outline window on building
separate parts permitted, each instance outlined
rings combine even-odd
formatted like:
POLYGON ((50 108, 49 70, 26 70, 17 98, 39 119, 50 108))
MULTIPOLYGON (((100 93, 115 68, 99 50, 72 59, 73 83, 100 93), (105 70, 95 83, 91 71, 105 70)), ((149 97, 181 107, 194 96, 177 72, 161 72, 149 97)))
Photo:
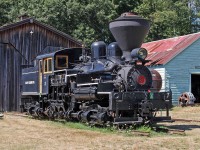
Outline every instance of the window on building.
POLYGON ((52 73, 52 58, 45 58, 43 61, 44 71, 45 75, 47 73, 52 73))
POLYGON ((64 68, 68 68, 68 56, 64 56, 58 55, 60 56, 56 56, 56 68, 60 69, 64 68))

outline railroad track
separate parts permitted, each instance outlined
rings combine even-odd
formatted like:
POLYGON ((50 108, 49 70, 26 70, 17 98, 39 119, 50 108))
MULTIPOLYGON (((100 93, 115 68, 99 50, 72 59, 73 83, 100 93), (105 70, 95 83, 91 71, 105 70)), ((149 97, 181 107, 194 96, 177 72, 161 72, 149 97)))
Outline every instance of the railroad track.
POLYGON ((168 130, 167 133, 172 134, 186 135, 185 132, 185 130, 173 129, 166 129, 168 130))
POLYGON ((132 132, 133 135, 141 136, 145 136, 150 137, 151 133, 150 135, 150 132, 148 132, 142 131, 134 130, 132 132))
POLYGON ((29 117, 29 115, 22 113, 4 113, 5 117, 6 115, 11 116, 16 116, 25 117, 29 117))
MULTIPOLYGON (((165 133, 172 134, 185 135, 185 130, 174 129, 164 128, 157 127, 153 127, 153 130, 157 132, 163 132, 165 133)), ((151 133, 149 132, 143 131, 133 130, 130 132, 134 135, 141 136, 145 136, 150 137, 151 135, 151 133)), ((25 118, 29 117, 29 115, 22 113, 4 113, 4 116, 9 115, 7 116, 12 116, 27 117, 25 118)), ((187 122, 200 122, 200 120, 196 120, 180 119, 172 119, 176 121, 187 122)), ((55 120, 55 121, 63 123, 65 121, 61 120, 55 120)))
POLYGON ((190 107, 188 106, 193 107, 195 107, 193 106, 198 107, 200 106, 200 103, 195 103, 193 104, 188 104, 185 106, 181 106, 179 103, 178 107, 190 107))
MULTIPOLYGON (((156 132, 163 132, 169 134, 184 135, 186 135, 185 130, 173 129, 165 128, 155 127, 152 129, 156 132)), ((144 136, 150 137, 151 135, 151 133, 149 132, 134 130, 132 132, 133 135, 144 136)))
POLYGON ((196 120, 184 119, 173 118, 174 121, 187 122, 199 122, 200 124, 200 120, 196 120))
MULTIPOLYGON (((0 112, 0 117, 3 117, 4 115, 15 116, 28 117, 30 116, 24 113, 7 113, 1 114, 0 112)), ((177 118, 173 118, 171 119, 175 121, 186 122, 200 122, 200 120, 196 120, 186 119, 177 118)))
POLYGON ((163 128, 157 127, 152 128, 154 129, 154 131, 158 132, 162 132, 170 134, 175 134, 182 135, 186 135, 185 132, 185 130, 175 129, 163 128))

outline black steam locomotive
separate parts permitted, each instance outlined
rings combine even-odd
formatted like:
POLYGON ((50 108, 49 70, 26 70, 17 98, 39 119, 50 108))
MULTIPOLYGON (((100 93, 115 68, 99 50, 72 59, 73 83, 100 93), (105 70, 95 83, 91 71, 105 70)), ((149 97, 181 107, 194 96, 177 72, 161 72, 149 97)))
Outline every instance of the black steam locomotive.
POLYGON ((170 119, 167 108, 167 115, 164 117, 155 117, 155 113, 160 107, 160 106, 168 108, 170 101, 170 93, 162 93, 159 100, 154 100, 152 97, 152 92, 148 92, 152 86, 152 75, 149 69, 145 66, 147 54, 147 50, 140 47, 150 27, 149 22, 146 20, 138 16, 131 13, 124 13, 118 18, 110 23, 109 28, 117 42, 113 42, 107 46, 103 41, 94 42, 91 46, 91 51, 84 48, 75 48, 61 49, 53 52, 40 55, 35 60, 35 67, 25 68, 22 73, 22 81, 23 85, 22 96, 22 103, 21 107, 31 115, 43 118, 43 117, 47 117, 51 119, 59 118, 63 118, 67 120, 75 120, 95 124, 103 125, 112 123, 113 124, 140 124, 158 120, 170 119))

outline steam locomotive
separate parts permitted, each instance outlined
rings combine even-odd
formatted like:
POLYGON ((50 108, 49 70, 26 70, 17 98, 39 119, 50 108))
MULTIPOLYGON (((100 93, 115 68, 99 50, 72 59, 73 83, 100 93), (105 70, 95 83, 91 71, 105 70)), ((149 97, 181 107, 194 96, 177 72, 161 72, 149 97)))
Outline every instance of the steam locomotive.
POLYGON ((170 98, 171 94, 167 92, 161 94, 157 92, 162 98, 154 101, 152 97, 152 92, 148 91, 152 88, 152 73, 144 64, 149 61, 145 59, 148 53, 146 49, 140 47, 150 27, 149 21, 131 13, 124 13, 118 18, 110 23, 109 28, 117 42, 113 42, 107 46, 103 41, 94 42, 91 46, 91 50, 84 48, 72 48, 62 49, 49 53, 44 54, 37 56, 35 62, 36 62, 34 67, 24 68, 22 72, 22 83, 23 87, 22 92, 21 107, 26 111, 33 116, 42 118, 44 117, 52 119, 61 118, 68 120, 80 121, 92 124, 104 125, 109 124, 142 124, 149 123, 153 121, 164 120, 169 120, 171 119, 167 110, 166 116, 158 117, 155 116, 156 112, 161 106, 167 108, 170 103, 170 98))

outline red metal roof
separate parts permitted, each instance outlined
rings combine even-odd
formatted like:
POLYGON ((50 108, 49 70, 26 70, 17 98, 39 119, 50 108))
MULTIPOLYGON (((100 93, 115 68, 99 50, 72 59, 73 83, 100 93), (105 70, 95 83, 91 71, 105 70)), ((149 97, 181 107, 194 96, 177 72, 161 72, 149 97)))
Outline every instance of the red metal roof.
POLYGON ((148 57, 145 59, 150 60, 151 60, 150 62, 146 64, 151 66, 154 65, 162 65, 167 63, 181 52, 190 45, 197 40, 200 36, 200 32, 198 33, 197 33, 181 36, 167 39, 156 41, 145 43, 142 46, 142 47, 147 49, 148 53, 148 57))

